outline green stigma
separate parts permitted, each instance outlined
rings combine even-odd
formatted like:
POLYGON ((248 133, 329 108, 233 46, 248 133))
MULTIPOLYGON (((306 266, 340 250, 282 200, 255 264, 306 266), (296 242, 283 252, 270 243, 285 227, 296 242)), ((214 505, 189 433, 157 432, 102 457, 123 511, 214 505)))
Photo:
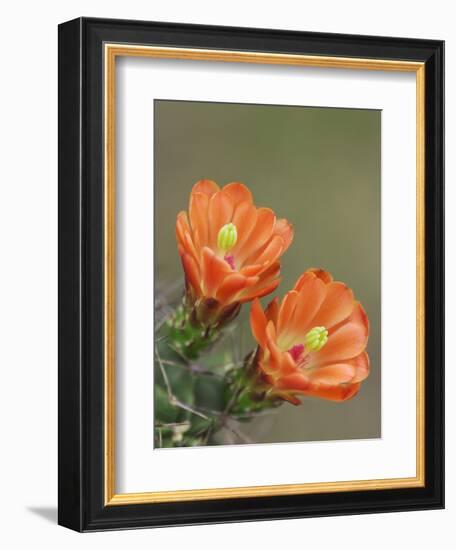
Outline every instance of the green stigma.
POLYGON ((324 326, 318 327, 318 326, 311 329, 307 334, 305 338, 305 346, 307 350, 313 352, 321 350, 326 343, 328 339, 328 331, 324 326))
POLYGON ((223 226, 219 231, 217 239, 217 245, 222 251, 227 252, 232 249, 235 245, 237 241, 237 231, 236 226, 232 223, 228 223, 223 226))

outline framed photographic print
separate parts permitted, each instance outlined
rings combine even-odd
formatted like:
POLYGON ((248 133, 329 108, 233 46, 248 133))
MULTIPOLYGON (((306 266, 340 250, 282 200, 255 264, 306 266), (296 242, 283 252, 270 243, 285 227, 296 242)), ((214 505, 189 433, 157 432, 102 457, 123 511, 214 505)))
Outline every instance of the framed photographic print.
POLYGON ((59 26, 59 524, 80 531, 439 508, 443 507, 443 178, 443 91, 444 47, 441 41, 80 18, 59 26))

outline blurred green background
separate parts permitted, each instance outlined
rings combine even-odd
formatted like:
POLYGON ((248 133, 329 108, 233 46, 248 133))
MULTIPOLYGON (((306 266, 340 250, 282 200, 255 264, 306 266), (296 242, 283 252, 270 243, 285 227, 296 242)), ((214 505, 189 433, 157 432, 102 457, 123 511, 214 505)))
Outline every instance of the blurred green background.
MULTIPOLYGON (((367 311, 371 328, 368 350, 371 360, 371 373, 357 396, 348 402, 336 403, 306 397, 299 408, 286 403, 269 417, 257 419, 243 427, 243 432, 257 443, 296 441, 371 438, 381 437, 381 334, 380 196, 381 186, 381 111, 367 110, 155 100, 155 262, 157 287, 162 287, 182 280, 182 270, 175 242, 175 219, 178 212, 187 208, 191 186, 201 178, 213 179, 222 186, 231 181, 242 181, 252 190, 256 206, 272 207, 279 217, 285 217, 293 223, 295 231, 294 242, 282 259, 282 282, 276 294, 280 296, 290 289, 300 274, 309 267, 323 267, 350 286, 367 311)), ((249 305, 243 307, 242 317, 246 324, 246 348, 253 347, 247 323, 249 305)), ((274 294, 262 299, 267 304, 274 294)))

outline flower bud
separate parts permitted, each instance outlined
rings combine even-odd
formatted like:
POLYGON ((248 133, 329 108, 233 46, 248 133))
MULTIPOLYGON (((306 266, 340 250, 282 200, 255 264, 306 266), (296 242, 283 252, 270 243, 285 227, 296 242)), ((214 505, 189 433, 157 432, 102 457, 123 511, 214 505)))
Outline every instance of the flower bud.
POLYGON ((315 352, 321 350, 326 343, 328 339, 328 330, 324 327, 317 327, 319 326, 313 328, 306 334, 305 339, 305 346, 307 351, 315 352))
POLYGON ((228 223, 223 226, 219 231, 217 239, 217 245, 222 251, 227 252, 232 249, 235 245, 237 241, 237 231, 236 226, 232 223, 228 223))

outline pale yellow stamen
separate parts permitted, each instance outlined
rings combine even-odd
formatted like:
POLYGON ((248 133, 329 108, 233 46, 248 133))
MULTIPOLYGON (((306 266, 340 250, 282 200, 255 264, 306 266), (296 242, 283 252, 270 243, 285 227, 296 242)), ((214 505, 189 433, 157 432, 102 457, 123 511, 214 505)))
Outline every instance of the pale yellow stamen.
POLYGON ((228 223, 223 226, 219 231, 217 239, 217 245, 220 250, 224 252, 227 252, 232 249, 235 245, 237 241, 237 231, 236 226, 232 223, 228 223))
POLYGON ((306 335, 305 340, 305 347, 307 351, 311 351, 313 352, 321 350, 326 343, 328 339, 328 331, 325 327, 321 326, 316 326, 309 331, 306 335))

